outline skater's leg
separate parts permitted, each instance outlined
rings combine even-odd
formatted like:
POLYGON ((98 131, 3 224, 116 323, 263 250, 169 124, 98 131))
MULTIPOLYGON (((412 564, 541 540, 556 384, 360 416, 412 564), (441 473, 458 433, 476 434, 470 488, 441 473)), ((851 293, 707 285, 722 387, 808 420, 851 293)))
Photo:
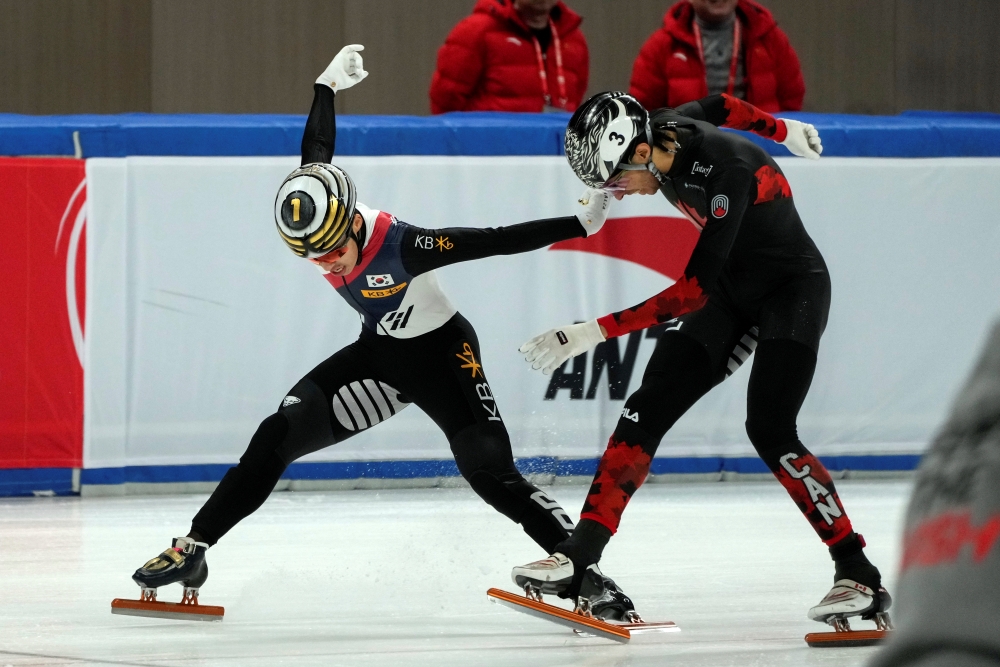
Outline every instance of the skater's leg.
POLYGON ((506 517, 519 524, 528 536, 548 552, 571 533, 573 524, 567 513, 552 497, 524 479, 514 464, 510 438, 484 369, 477 336, 471 325, 458 315, 454 321, 430 335, 435 339, 424 342, 423 353, 411 355, 414 361, 402 374, 403 390, 430 416, 446 435, 460 472, 484 501, 506 517), (432 342, 437 354, 427 353, 432 342))
POLYGON ((816 353, 809 347, 797 341, 767 339, 758 345, 748 388, 748 405, 747 432, 758 453, 790 495, 823 542, 828 546, 837 565, 837 579, 851 579, 877 590, 881 582, 877 568, 869 563, 862 550, 865 542, 854 531, 830 475, 823 465, 799 440, 796 425, 797 415, 810 386, 816 363, 816 353))
POLYGON ((365 361, 363 351, 352 345, 338 352, 311 371, 290 390, 276 413, 268 417, 260 424, 239 464, 228 471, 213 494, 194 518, 190 536, 212 546, 237 523, 260 507, 270 494, 288 465, 302 456, 343 440, 393 415, 406 404, 394 389, 378 377, 365 361))
POLYGON ((661 337, 644 374, 641 386, 628 399, 600 462, 581 514, 581 519, 573 536, 556 549, 578 563, 596 563, 610 538, 617 530, 623 511, 634 493, 645 480, 653 457, 663 436, 686 411, 724 376, 719 372, 722 356, 715 362, 705 345, 681 331, 667 331, 661 337))

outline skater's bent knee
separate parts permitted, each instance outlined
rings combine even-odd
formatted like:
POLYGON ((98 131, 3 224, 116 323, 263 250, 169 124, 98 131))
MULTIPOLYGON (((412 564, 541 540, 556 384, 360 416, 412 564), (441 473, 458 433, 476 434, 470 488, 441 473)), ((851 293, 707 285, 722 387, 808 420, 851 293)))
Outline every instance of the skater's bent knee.
POLYGON ((512 472, 519 477, 515 466, 509 437, 505 429, 476 424, 463 429, 450 438, 450 445, 458 468, 463 477, 471 482, 471 476, 479 471, 486 471, 504 479, 512 472))
POLYGON ((281 460, 277 450, 285 440, 289 430, 288 420, 282 413, 274 413, 263 420, 252 438, 246 451, 240 459, 240 466, 253 469, 272 466, 275 458, 281 460))

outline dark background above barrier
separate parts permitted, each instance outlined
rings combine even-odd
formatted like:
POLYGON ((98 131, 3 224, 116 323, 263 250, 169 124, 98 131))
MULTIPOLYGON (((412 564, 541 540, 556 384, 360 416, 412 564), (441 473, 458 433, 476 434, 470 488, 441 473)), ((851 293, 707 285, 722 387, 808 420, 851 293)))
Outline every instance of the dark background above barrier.
MULTIPOLYGON (((292 115, 184 115, 128 114, 109 116, 60 116, 42 117, 0 114, 0 155, 75 155, 74 132, 78 132, 81 157, 121 157, 134 155, 189 156, 258 156, 299 155, 305 116, 292 115)), ((398 116, 342 116, 338 118, 337 155, 561 155, 567 114, 461 113, 430 117, 398 116)), ((821 131, 825 156, 862 157, 1000 157, 1000 114, 909 112, 896 116, 862 116, 799 113, 786 115, 813 123, 821 131)), ((775 156, 789 155, 785 147, 754 136, 755 141, 775 156)))
MULTIPOLYGON (((148 112, 171 113, 307 113, 312 94, 311 83, 344 43, 365 44, 364 59, 372 77, 344 98, 344 113, 428 114, 428 89, 438 49, 453 26, 471 12, 475 0, 109 0, 0 0, 0 111, 42 114, 148 112)), ((912 108, 1000 112, 1000 61, 994 47, 1000 40, 1000 1, 988 0, 760 0, 774 14, 799 55, 807 87, 805 110, 823 112, 889 114, 912 108)), ((663 13, 675 0, 566 0, 584 19, 581 29, 589 42, 591 69, 590 92, 627 88, 633 62, 644 40, 662 25, 663 13)))

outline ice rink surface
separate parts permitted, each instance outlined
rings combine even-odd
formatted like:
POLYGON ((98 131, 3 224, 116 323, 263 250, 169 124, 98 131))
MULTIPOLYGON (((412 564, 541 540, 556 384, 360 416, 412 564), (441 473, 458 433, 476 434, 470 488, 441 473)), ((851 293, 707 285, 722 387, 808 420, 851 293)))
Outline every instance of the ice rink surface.
MULTIPOLYGON (((518 528, 486 506, 467 488, 274 494, 261 510, 238 526, 208 553, 211 575, 202 590, 202 603, 226 606, 222 623, 177 622, 111 615, 112 597, 139 597, 130 573, 168 546, 170 537, 183 534, 206 496, 20 499, 0 500, 0 667, 91 665, 182 666, 505 665, 606 667, 677 666, 864 665, 874 649, 809 649, 803 634, 825 628, 804 616, 831 586, 833 569, 828 554, 782 488, 775 482, 648 484, 638 492, 600 565, 630 594, 647 620, 674 620, 683 629, 680 633, 638 636, 626 646, 595 638, 578 638, 562 628, 489 603, 484 592, 493 585, 511 590, 510 567, 541 557, 540 551, 518 528)), ((869 556, 893 585, 902 514, 911 485, 898 481, 839 481, 837 487, 857 530, 867 536, 869 556)), ((585 486, 546 487, 575 517, 586 491, 585 486)), ((179 601, 179 585, 160 589, 160 600, 179 601)))

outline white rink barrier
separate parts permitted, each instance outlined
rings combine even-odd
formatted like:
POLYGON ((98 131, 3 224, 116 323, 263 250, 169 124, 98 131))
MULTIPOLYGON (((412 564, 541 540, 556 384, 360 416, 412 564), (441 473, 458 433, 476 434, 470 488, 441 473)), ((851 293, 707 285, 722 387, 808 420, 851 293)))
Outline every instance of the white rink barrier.
MULTIPOLYGON (((274 192, 298 158, 206 158, 135 157, 88 159, 87 302, 83 484, 214 481, 240 457, 260 420, 274 412, 287 390, 308 370, 358 336, 359 318, 309 264, 293 256, 278 238, 272 218, 274 192)), ((827 158, 816 163, 780 158, 802 218, 831 268, 834 301, 813 385, 798 422, 801 439, 835 469, 911 469, 943 417, 1000 305, 1000 158, 907 159, 827 158)), ((630 261, 588 252, 552 249, 446 267, 437 273, 447 294, 478 331, 485 370, 518 455, 530 472, 588 475, 603 450, 629 391, 636 388, 656 340, 636 333, 568 365, 558 388, 525 364, 516 350, 523 341, 556 325, 593 318, 637 303, 671 284, 670 276, 630 261)), ((560 157, 344 157, 335 161, 353 175, 364 203, 422 227, 495 226, 567 214, 582 188, 560 157)), ((293 478, 434 477, 455 475, 446 439, 415 407, 345 442, 307 457, 289 473, 293 478)), ((765 472, 744 432, 747 369, 742 369, 699 402, 665 437, 652 472, 765 472)), ((632 196, 614 206, 612 218, 680 217, 661 196, 632 196)), ((645 241, 642 225, 612 222, 602 234, 627 233, 645 241)))

